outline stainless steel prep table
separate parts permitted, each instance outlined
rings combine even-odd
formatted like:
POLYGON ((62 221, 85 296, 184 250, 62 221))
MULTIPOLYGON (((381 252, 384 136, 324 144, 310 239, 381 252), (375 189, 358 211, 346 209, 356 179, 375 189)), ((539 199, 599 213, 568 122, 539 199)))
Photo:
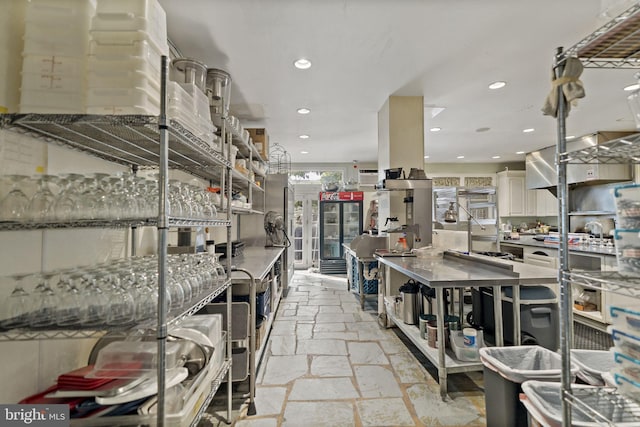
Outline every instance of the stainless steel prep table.
MULTIPOLYGON (((382 264, 435 289, 436 293, 437 319, 437 350, 427 346, 425 341, 420 338, 418 329, 413 325, 406 325, 385 307, 388 316, 407 336, 416 346, 437 368, 442 399, 447 396, 447 374, 481 370, 483 365, 479 362, 462 362, 445 354, 444 307, 444 288, 458 289, 468 287, 493 287, 496 346, 503 345, 501 286, 513 286, 514 342, 520 343, 520 297, 519 286, 543 284, 558 280, 556 270, 478 255, 469 255, 446 251, 443 258, 399 257, 383 257, 376 255, 375 258, 382 264)), ((384 293, 384 286, 379 287, 384 293)))
MULTIPOLYGON (((355 259, 358 264, 358 287, 360 303, 362 309, 364 310, 365 297, 364 286, 364 264, 371 262, 377 261, 377 259, 370 257, 357 257, 356 252, 351 249, 349 244, 345 243, 344 242, 343 246, 346 256, 351 256, 355 259)), ((347 290, 351 291, 349 283, 347 290)))
MULTIPOLYGON (((254 351, 256 342, 256 281, 263 281, 271 271, 275 278, 275 264, 286 248, 280 247, 246 247, 241 255, 232 258, 231 262, 232 268, 231 280, 233 285, 238 284, 248 284, 249 288, 250 316, 249 370, 250 394, 248 414, 255 415, 255 381, 257 373, 257 365, 260 361, 266 347, 267 339, 263 340, 259 349, 254 351)), ((268 317, 266 327, 267 335, 271 328, 280 302, 285 284, 277 288, 276 292, 272 292, 272 315, 268 317)), ((287 268, 282 264, 281 269, 282 275, 282 268, 287 268)))

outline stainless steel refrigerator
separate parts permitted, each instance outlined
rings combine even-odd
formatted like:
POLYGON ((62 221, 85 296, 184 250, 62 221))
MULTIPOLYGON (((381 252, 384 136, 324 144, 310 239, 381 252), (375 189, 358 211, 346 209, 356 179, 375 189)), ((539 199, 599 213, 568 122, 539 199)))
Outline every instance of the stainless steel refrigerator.
POLYGON ((357 236, 362 234, 363 224, 363 192, 320 192, 320 272, 324 274, 346 274, 346 261, 344 257, 343 243, 349 243, 357 236))

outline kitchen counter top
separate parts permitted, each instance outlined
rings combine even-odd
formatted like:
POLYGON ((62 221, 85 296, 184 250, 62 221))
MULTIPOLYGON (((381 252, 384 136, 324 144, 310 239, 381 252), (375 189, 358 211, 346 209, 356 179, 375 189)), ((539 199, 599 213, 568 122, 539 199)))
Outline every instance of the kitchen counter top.
MULTIPOLYGON (((535 240, 532 236, 521 236, 519 240, 500 240, 500 245, 509 245, 522 247, 524 246, 545 248, 552 249, 558 249, 560 244, 550 244, 535 240)), ((593 254, 614 256, 616 255, 614 247, 606 248, 602 248, 594 246, 569 245, 569 251, 572 252, 589 253, 593 254)))
MULTIPOLYGON (((253 275, 256 280, 264 279, 271 270, 272 267, 284 250, 286 248, 280 247, 245 247, 241 256, 233 257, 231 261, 232 267, 246 269, 253 275)), ((248 281, 249 279, 245 273, 234 271, 231 276, 232 282, 248 281)), ((222 259, 223 265, 225 261, 222 259)))
POLYGON ((408 276, 419 282, 427 284, 432 287, 454 287, 477 286, 542 284, 557 281, 557 270, 474 254, 462 256, 447 252, 443 258, 399 257, 376 257, 379 261, 408 276))

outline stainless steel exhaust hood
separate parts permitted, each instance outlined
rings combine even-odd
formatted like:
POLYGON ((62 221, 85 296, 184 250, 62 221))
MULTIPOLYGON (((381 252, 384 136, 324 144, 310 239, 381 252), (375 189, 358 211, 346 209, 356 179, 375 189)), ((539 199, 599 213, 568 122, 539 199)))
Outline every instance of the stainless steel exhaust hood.
MULTIPOLYGON (((622 164, 603 164, 599 163, 575 164, 569 163, 567 167, 567 184, 586 183, 590 184, 623 181, 632 180, 631 166, 622 164)), ((526 188, 531 189, 543 189, 557 186, 557 174, 555 162, 556 145, 526 154, 526 188)), ((567 151, 570 152, 593 146, 635 133, 635 132, 600 131, 595 133, 586 135, 574 140, 567 142, 567 151)))

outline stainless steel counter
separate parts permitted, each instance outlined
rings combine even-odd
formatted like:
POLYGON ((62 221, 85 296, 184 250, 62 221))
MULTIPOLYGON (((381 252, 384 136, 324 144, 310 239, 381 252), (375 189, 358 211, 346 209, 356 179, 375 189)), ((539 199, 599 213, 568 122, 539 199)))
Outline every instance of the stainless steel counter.
MULTIPOLYGON (((482 369, 482 365, 477 363, 451 363, 452 359, 445 354, 444 302, 444 288, 460 289, 467 287, 484 286, 493 288, 494 304, 496 346, 503 346, 502 297, 502 286, 513 286, 514 343, 520 343, 520 286, 543 284, 557 281, 557 270, 524 264, 475 254, 468 255, 446 251, 443 258, 395 257, 374 257, 382 264, 435 289, 436 293, 437 321, 437 350, 429 348, 420 340, 412 339, 418 348, 436 367, 438 372, 441 396, 445 398, 447 394, 447 374, 451 373, 482 369), (451 362, 447 366, 447 359, 451 362)), ((407 333, 408 326, 394 316, 387 314, 388 318, 398 325, 411 339, 411 335, 407 333)))
MULTIPOLYGON (((273 266, 285 249, 278 247, 245 247, 242 255, 232 258, 231 264, 233 268, 244 269, 250 272, 256 280, 264 279, 268 274, 273 266)), ((246 274, 237 271, 233 271, 231 276, 232 282, 245 281, 249 280, 246 274)))
MULTIPOLYGON (((558 249, 560 244, 547 244, 543 242, 534 240, 533 237, 527 236, 521 236, 519 240, 501 240, 499 245, 509 245, 522 247, 526 246, 553 249, 558 249)), ((584 253, 589 253, 593 254, 615 256, 615 250, 613 247, 609 248, 601 248, 597 246, 591 246, 569 245, 569 252, 584 253)))

